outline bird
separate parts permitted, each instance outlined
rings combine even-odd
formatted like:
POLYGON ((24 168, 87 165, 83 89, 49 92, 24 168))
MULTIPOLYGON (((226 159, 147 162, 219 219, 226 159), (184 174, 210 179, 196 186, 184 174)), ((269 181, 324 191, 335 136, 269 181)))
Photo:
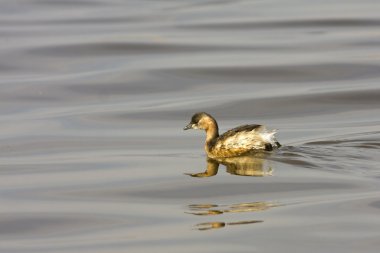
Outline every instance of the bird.
POLYGON ((219 130, 217 122, 211 115, 205 112, 198 112, 193 115, 189 124, 184 127, 184 130, 195 129, 205 130, 206 134, 206 139, 204 147, 207 156, 211 158, 218 158, 235 157, 258 151, 271 151, 282 146, 275 137, 276 130, 268 130, 265 126, 256 124, 250 124, 239 126, 228 131, 221 135, 219 135, 219 130))

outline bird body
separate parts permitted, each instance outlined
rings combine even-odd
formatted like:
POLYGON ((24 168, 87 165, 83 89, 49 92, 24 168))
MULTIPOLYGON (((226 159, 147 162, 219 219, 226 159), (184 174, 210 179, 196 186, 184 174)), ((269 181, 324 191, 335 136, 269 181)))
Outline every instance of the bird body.
POLYGON ((202 112, 194 114, 190 123, 183 130, 192 129, 202 129, 206 131, 206 135, 205 150, 208 156, 212 158, 225 157, 233 157, 243 155, 249 152, 263 150, 270 151, 281 146, 274 136, 276 132, 275 130, 269 131, 262 125, 243 125, 232 129, 219 136, 218 129, 218 125, 215 119, 207 113, 202 112))

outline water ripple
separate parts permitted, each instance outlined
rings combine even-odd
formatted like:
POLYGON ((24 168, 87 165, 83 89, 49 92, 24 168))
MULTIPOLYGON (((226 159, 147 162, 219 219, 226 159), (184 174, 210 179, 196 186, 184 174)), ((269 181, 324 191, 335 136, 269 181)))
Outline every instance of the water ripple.
POLYGON ((380 76, 380 65, 372 64, 340 63, 326 63, 322 64, 295 65, 273 66, 232 66, 210 67, 191 67, 175 68, 158 70, 155 72, 190 78, 200 78, 220 82, 249 83, 278 83, 311 82, 339 81, 348 80, 358 80, 368 78, 375 78, 380 76))
POLYGON ((73 233, 81 233, 102 227, 109 226, 113 226, 120 224, 121 220, 114 219, 93 215, 74 213, 73 214, 67 213, 42 213, 4 213, 0 214, 0 235, 2 239, 7 238, 9 239, 33 238, 37 239, 51 237, 66 235, 73 235, 73 233))
POLYGON ((204 52, 227 51, 244 51, 251 50, 249 51, 283 50, 287 48, 286 46, 267 46, 269 45, 253 46, 211 45, 204 44, 164 43, 134 42, 89 42, 91 43, 55 45, 31 48, 27 51, 31 54, 66 57, 101 56, 111 56, 129 54, 136 54, 140 55, 149 54, 164 54, 183 53, 204 52))
POLYGON ((314 19, 288 20, 262 21, 225 22, 205 23, 200 23, 180 25, 179 28, 196 29, 203 29, 207 30, 212 29, 224 30, 241 29, 278 29, 315 28, 333 28, 340 27, 345 28, 345 27, 349 28, 356 27, 360 28, 371 27, 380 27, 380 19, 350 18, 327 18, 325 19, 314 19))

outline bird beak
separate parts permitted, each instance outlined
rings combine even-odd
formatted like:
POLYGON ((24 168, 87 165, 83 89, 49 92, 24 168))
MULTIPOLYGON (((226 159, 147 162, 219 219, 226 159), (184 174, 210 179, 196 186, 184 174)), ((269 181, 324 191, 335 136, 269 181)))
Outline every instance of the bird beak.
POLYGON ((193 128, 193 124, 191 123, 188 124, 188 125, 183 128, 183 130, 193 129, 191 128, 193 128))

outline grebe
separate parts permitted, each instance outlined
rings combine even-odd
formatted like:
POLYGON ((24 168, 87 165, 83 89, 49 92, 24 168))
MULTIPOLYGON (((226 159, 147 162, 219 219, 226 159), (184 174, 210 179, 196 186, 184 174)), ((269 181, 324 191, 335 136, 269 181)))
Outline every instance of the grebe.
POLYGON ((275 130, 269 132, 263 125, 243 125, 232 129, 219 136, 218 129, 218 125, 215 119, 210 115, 204 112, 200 112, 193 115, 189 124, 183 130, 194 129, 201 129, 206 131, 206 135, 205 150, 208 156, 212 158, 225 157, 233 157, 238 156, 257 150, 261 150, 270 151, 281 146, 274 136, 276 132, 275 130))

